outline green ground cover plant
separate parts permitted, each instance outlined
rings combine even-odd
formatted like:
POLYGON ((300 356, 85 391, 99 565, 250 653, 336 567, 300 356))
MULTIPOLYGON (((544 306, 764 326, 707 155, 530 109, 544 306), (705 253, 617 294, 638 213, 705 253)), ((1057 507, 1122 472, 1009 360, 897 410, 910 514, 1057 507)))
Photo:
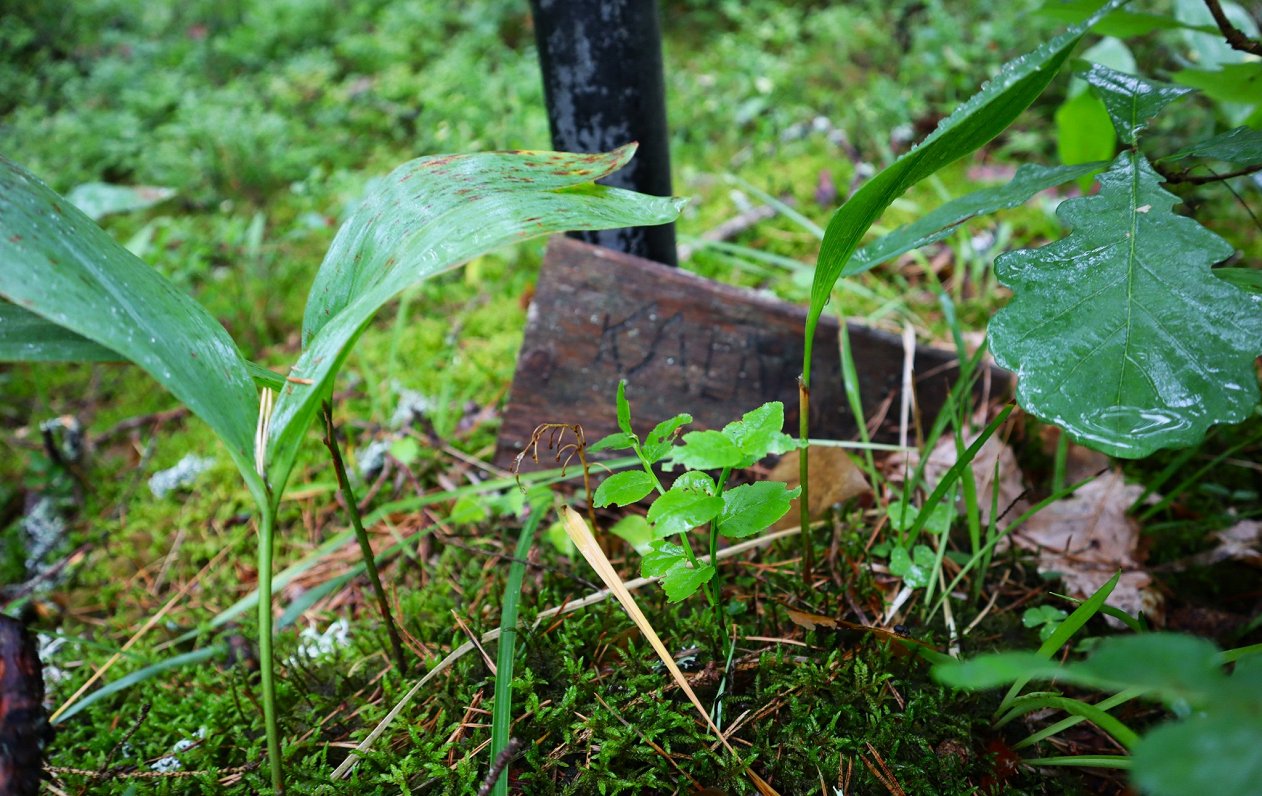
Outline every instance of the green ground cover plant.
MULTIPOLYGON (((420 153, 539 147, 547 134, 524 7, 516 3, 332 2, 133 4, 93 0, 59 15, 29 8, 0 22, 0 149, 77 204, 87 183, 112 183, 114 212, 92 211, 104 233, 15 170, 6 171, 4 216, 38 207, 25 240, 0 242, 4 296, 58 290, 76 308, 0 306, 0 347, 13 359, 136 360, 208 423, 185 423, 169 397, 126 368, 17 365, 0 372, 5 560, 6 610, 45 611, 24 530, 37 496, 64 512, 65 535, 48 552, 64 619, 38 622, 78 659, 51 689, 62 709, 50 760, 59 788, 97 793, 267 791, 271 778, 251 766, 284 759, 291 792, 507 793, 749 792, 748 767, 785 792, 1088 793, 1120 783, 1045 764, 1128 765, 1141 789, 1231 787, 1232 765, 1211 785, 1186 781, 1195 738, 1216 739, 1224 752, 1257 745, 1230 703, 1246 704, 1258 623, 1238 564, 1185 567, 1211 533, 1259 517, 1257 476, 1258 229, 1245 212, 1256 195, 1257 99, 1236 89, 1257 64, 1230 46, 1202 3, 1139 4, 1099 17, 1099 3, 1008 4, 985 15, 963 3, 666 3, 679 192, 697 197, 678 221, 694 270, 828 308, 950 340, 967 374, 939 421, 909 431, 918 449, 954 444, 957 464, 931 479, 923 462, 892 479, 876 445, 861 454, 873 495, 839 503, 801 537, 810 575, 776 543, 758 552, 761 528, 796 492, 770 481, 728 486, 745 459, 741 429, 761 428, 768 452, 788 451, 780 407, 764 406, 726 429, 680 435, 684 421, 635 437, 623 394, 616 403, 631 453, 596 492, 612 532, 657 558, 610 552, 617 570, 667 576, 639 599, 701 699, 743 756, 725 754, 574 555, 541 493, 522 496, 511 478, 483 467, 516 348, 537 249, 466 247, 467 269, 410 286, 406 259, 390 265, 388 285, 370 278, 393 244, 362 225, 391 186, 367 180, 420 153), (979 418, 968 382, 985 370, 965 339, 1003 304, 1001 281, 1017 293, 990 328, 995 355, 1021 374, 1021 406, 1122 457, 1146 493, 1131 506, 1173 599, 1212 605, 1235 618, 1213 647, 1163 633, 1093 597, 1061 611, 1028 558, 1001 546, 1025 522, 1084 488, 1067 437, 1044 451, 1037 426, 1012 406, 979 418), (159 294, 139 320, 169 309, 199 325, 195 366, 174 337, 111 321, 125 290, 79 292, 73 270, 43 270, 39 285, 9 269, 43 240, 72 264, 62 226, 92 237, 114 266, 159 294), (974 459, 995 442, 1017 450, 1031 504, 1021 511, 985 492, 974 459), (360 606, 363 575, 375 558, 412 670, 384 659, 386 627, 360 606), (1038 322, 1072 296, 1087 315, 1070 325, 1099 341, 1125 313, 1125 352, 1104 356, 1038 322), (143 479, 195 452, 223 450, 230 456, 166 498, 149 497, 143 479), (945 656, 994 648, 1040 644, 1040 655, 1002 658, 985 681, 950 681, 945 656), (1098 277, 1138 288, 1110 299, 1061 267, 1077 249, 1107 249, 1098 277), (328 439, 346 446, 346 477, 337 480, 306 432, 326 398, 328 439), (720 241, 702 236, 753 204, 779 214, 720 241), (1014 691, 1008 700, 956 687, 1055 679, 1059 693, 1014 691), (254 634, 275 695, 264 723, 249 662, 254 634), (353 551, 337 496, 362 506, 367 550, 353 551), (313 653, 330 617, 351 618, 349 647, 313 653), (1150 659, 1195 669, 1196 687, 1173 689, 1150 659), (69 426, 34 419, 82 416, 92 445, 75 455, 69 426), (269 433, 256 438, 260 390, 280 390, 269 433), (668 491, 648 466, 670 459, 689 471, 668 491), (1168 370, 1176 390, 1152 390, 1136 363, 1168 370), (1161 325, 1196 330, 1197 353, 1172 344, 1161 325), (234 374, 222 396, 203 393, 214 364, 234 374), (1068 643, 1075 633, 1116 634, 1104 614, 1141 634, 1068 643), (658 491, 677 495, 645 518, 631 504, 658 491), (971 100, 976 85, 1019 53, 1031 51, 971 100), (760 511, 719 522, 742 494, 760 511), (271 537, 255 537, 248 517, 270 514, 271 537), (311 293, 309 268, 338 235, 311 293), (337 274, 361 246, 376 258, 337 274), (1046 707, 1071 713, 1040 724, 1032 712, 1046 707), (689 543, 696 519, 707 564, 689 543), (151 769, 171 757, 187 776, 151 769), (704 588, 706 602, 673 598, 704 588)), ((591 202, 598 188, 560 188, 558 201, 591 202)), ((861 406, 852 351, 845 383, 852 408, 861 406)), ((1254 20, 1228 2, 1226 13, 1249 38, 1254 20)), ((558 484, 556 471, 522 481, 558 484)))

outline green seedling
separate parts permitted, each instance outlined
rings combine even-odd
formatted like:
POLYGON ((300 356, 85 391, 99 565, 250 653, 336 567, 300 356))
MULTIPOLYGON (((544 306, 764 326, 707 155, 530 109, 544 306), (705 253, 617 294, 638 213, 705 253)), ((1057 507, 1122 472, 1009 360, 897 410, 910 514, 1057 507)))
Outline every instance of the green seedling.
MULTIPOLYGON (((719 538, 739 539, 759 534, 786 514, 801 488, 790 489, 782 482, 760 482, 731 487, 727 483, 733 471, 748 467, 771 454, 782 454, 799 446, 782 431, 784 421, 783 404, 770 401, 719 430, 692 431, 682 435, 682 444, 676 444, 681 429, 693 419, 684 413, 658 424, 643 440, 633 432, 625 382, 619 383, 616 399, 619 431, 597 442, 588 450, 630 450, 638 460, 642 469, 613 474, 595 490, 595 506, 627 506, 658 493, 646 516, 653 533, 642 559, 641 575, 659 578, 670 602, 681 601, 710 583, 707 594, 722 628, 720 588, 714 564, 719 538), (708 526, 708 558, 703 564, 694 551, 689 532, 702 525, 708 526), (685 468, 668 490, 664 487, 653 467, 663 463, 685 468)), ((623 530, 635 538, 633 526, 623 530)))
POLYGON ((53 361, 131 361, 141 366, 214 429, 224 443, 258 508, 258 610, 260 673, 271 779, 275 792, 283 791, 283 762, 276 704, 272 647, 272 561, 278 509, 299 449, 323 402, 330 401, 334 379, 359 336, 383 305, 407 288, 499 246, 551 232, 664 223, 675 218, 681 203, 600 186, 591 182, 624 166, 635 150, 632 145, 608 154, 506 153, 421 158, 403 165, 373 187, 340 229, 316 275, 305 310, 301 354, 285 377, 253 365, 212 314, 119 244, 82 213, 17 164, 0 158, 0 298, 0 360, 53 361))
POLYGON ((1022 615, 1022 623, 1024 627, 1031 629, 1038 628, 1039 640, 1045 643, 1068 615, 1066 611, 1050 606, 1044 605, 1027 609, 1022 615))

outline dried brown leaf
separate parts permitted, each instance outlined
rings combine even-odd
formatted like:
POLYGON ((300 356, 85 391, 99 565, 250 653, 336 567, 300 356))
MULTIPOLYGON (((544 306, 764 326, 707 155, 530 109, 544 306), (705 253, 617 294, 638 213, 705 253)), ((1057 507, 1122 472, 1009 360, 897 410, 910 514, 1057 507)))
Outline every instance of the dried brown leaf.
POLYGON ((1144 490, 1141 486, 1127 484, 1119 471, 1110 471, 1081 488, 1071 497, 1051 504, 1036 514, 1013 534, 1016 545, 1039 552, 1039 571, 1061 573, 1067 593, 1075 597, 1086 597, 1098 589, 1119 569, 1124 573, 1108 600, 1108 604, 1134 615, 1142 611, 1151 618, 1158 618, 1161 601, 1150 576, 1141 566, 1139 524, 1126 512, 1144 490))
MULTIPOLYGON (((819 518, 832 506, 871 491, 871 487, 863 474, 844 449, 832 446, 810 446, 809 451, 809 487, 810 515, 813 520, 819 518)), ((785 482, 792 489, 800 484, 800 452, 795 450, 785 454, 770 472, 768 480, 785 482)), ((797 526, 799 522, 799 499, 792 501, 790 511, 773 527, 778 530, 797 526)))

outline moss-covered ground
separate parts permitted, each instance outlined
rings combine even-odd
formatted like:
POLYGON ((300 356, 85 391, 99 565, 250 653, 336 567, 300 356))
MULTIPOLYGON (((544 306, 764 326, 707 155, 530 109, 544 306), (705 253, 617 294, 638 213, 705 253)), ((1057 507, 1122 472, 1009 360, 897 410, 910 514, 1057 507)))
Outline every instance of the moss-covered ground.
MULTIPOLYGON (((104 219, 105 229, 206 305, 257 361, 280 367, 295 357, 306 289, 342 215, 371 178, 414 156, 549 145, 527 4, 511 0, 306 0, 92 1, 17 5, 0 19, 0 150, 62 192, 95 181, 173 188, 167 203, 104 219)), ((323 448, 313 430, 282 508, 277 569, 301 563, 277 595, 279 692, 288 779, 293 793, 476 793, 488 767, 494 648, 469 654, 414 695, 345 781, 329 775, 444 654, 498 624, 507 566, 520 528, 514 490, 488 465, 544 243, 534 242, 490 255, 412 291, 378 317, 343 370, 335 410, 376 544, 414 669, 395 670, 323 448), (373 443, 385 440, 385 465, 361 473, 373 443), (344 619, 346 644, 310 646, 344 619), (399 406, 419 400, 421 409, 399 423, 399 406)), ((22 613, 44 637, 51 707, 87 705, 56 725, 47 789, 50 794, 268 793, 251 611, 234 608, 257 584, 252 503, 212 433, 131 366, 6 366, 0 369, 0 566, 6 612, 22 613), (184 488, 156 497, 148 480, 194 453, 210 465, 184 488), (27 519, 42 500, 65 525, 35 561, 27 519), (83 456, 61 450, 69 433, 40 424, 67 417, 82 425, 83 456)), ((1033 46, 1058 26, 1034 12, 1039 2, 822 2, 672 0, 662 5, 676 192, 692 198, 677 228, 685 243, 760 202, 745 184, 789 202, 819 225, 863 176, 923 134, 1008 58, 1033 46)), ((872 633, 801 628, 788 609, 872 623, 897 587, 870 553, 881 499, 846 504, 813 536, 819 562, 812 585, 804 586, 792 542, 723 565, 731 661, 702 599, 672 605, 652 586, 636 592, 643 607, 747 762, 783 794, 1119 793, 1121 774, 1094 769, 1005 769, 1013 734, 989 728, 998 695, 960 693, 935 684, 924 661, 872 633)), ((599 590, 592 573, 555 532, 540 535, 523 588, 513 711, 520 752, 509 768, 510 790, 526 794, 753 793, 748 777, 704 726, 620 608, 610 600, 535 625, 536 614, 599 590)), ((979 332, 1005 296, 988 267, 996 251, 1039 243, 1059 233, 1048 195, 863 276, 835 295, 838 312, 896 328, 911 322, 923 342, 949 339, 933 280, 954 297, 963 329, 979 332)), ((1253 424, 1213 435, 1201 450, 1131 466, 1131 477, 1150 483, 1170 465, 1163 492, 1194 475, 1145 525, 1153 565, 1174 563, 1204 548, 1204 534, 1260 512, 1258 440, 1213 459, 1260 429, 1253 424)), ((902 198, 880 222, 885 230, 1024 162, 1055 162, 1050 115, 1067 88, 1063 81, 983 154, 951 167, 902 198)), ((1020 626, 1021 607, 1050 600, 1032 563, 1008 552, 954 609, 968 650, 1036 647, 1038 631, 1020 626)), ((801 261, 801 269, 759 266, 750 255, 701 249, 684 266, 706 276, 805 300, 817 239, 780 217, 743 231, 731 243, 801 261)), ((1201 629, 1228 643, 1255 638, 1241 633, 1258 603, 1251 571, 1231 565, 1162 574, 1174 603, 1208 612, 1201 629)), ((1208 188, 1192 196, 1218 230, 1256 261, 1262 236, 1233 198, 1208 188)), ((1051 462, 1033 423, 1021 422, 1012 440, 1037 497, 1049 493, 1051 462)), ((947 642, 941 614, 925 623, 913 601, 908 633, 938 648, 947 642)), ((1101 735, 1077 727, 1056 748, 1111 752, 1101 735)), ((1213 121, 1208 105, 1156 131, 1174 141, 1188 118, 1213 121)), ((639 567, 627 548, 615 547, 614 562, 629 579, 639 567)), ((1160 40, 1149 44, 1153 60, 1171 57, 1160 40)), ((1153 710, 1137 706, 1129 717, 1142 724, 1153 710)))

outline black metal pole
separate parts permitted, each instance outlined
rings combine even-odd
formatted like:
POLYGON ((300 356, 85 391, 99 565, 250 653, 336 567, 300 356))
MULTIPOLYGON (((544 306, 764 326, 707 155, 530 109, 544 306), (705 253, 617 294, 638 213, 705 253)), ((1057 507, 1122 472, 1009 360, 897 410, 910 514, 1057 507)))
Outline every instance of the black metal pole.
MULTIPOLYGON (((636 155, 625 168, 601 182, 657 196, 671 196, 670 167, 660 29, 655 0, 530 0, 543 76, 553 146, 556 150, 584 153, 607 151, 634 140, 640 144, 636 155)), ((578 239, 671 265, 677 265, 674 226, 670 225, 572 233, 578 239)))

